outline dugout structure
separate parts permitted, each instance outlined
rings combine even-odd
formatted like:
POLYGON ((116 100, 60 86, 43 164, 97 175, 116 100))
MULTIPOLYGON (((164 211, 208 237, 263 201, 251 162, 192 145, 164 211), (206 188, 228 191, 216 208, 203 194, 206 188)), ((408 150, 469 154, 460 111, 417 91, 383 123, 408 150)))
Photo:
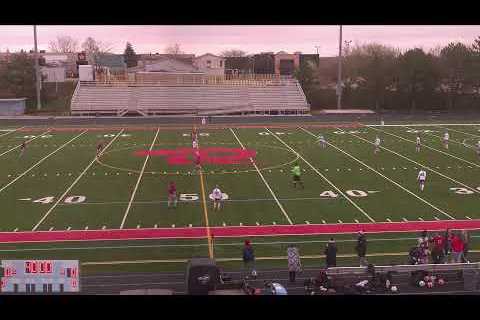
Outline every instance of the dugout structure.
POLYGON ((220 115, 304 115, 310 113, 310 106, 298 81, 290 76, 266 75, 244 75, 236 77, 216 76, 209 76, 201 74, 181 73, 153 73, 143 72, 136 74, 135 80, 121 81, 80 81, 77 86, 73 95, 71 105, 71 115, 78 115, 143 116, 158 115, 180 115, 197 116, 220 115))
POLYGON ((13 99, 0 99, 0 116, 10 116, 21 115, 25 114, 26 106, 26 102, 27 98, 15 98, 13 99))

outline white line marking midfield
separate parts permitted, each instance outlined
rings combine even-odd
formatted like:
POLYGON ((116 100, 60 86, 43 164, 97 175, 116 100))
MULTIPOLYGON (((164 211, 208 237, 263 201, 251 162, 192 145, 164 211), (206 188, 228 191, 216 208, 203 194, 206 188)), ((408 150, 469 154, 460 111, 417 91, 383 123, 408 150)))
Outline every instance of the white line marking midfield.
MULTIPOLYGON (((142 168, 131 196, 130 200, 123 217, 120 227, 120 229, 123 229, 125 222, 131 207, 133 201, 137 191, 139 185, 143 176, 144 171, 148 161, 150 157, 150 154, 148 154, 143 164, 142 168)), ((154 138, 150 146, 149 151, 153 150, 154 145, 159 133, 160 129, 158 127, 154 138)))
MULTIPOLYGON (((258 174, 271 194, 283 214, 287 220, 290 224, 294 224, 293 223, 289 216, 275 194, 259 169, 255 162, 251 157, 250 159, 251 163, 255 168, 258 174)), ((240 145, 242 149, 246 149, 232 128, 229 129, 237 141, 240 145)))
MULTIPOLYGON (((67 189, 57 200, 34 227, 33 227, 32 231, 35 231, 41 224, 63 199, 70 191, 82 177, 87 171, 95 162, 98 158, 96 156, 90 163, 83 171, 74 181, 67 189)), ((110 146, 123 131, 123 128, 107 145, 101 152, 100 155, 110 146)))
POLYGON ((327 178, 316 168, 301 155, 296 151, 292 148, 275 134, 267 128, 263 128, 267 131, 300 158, 313 170, 329 184, 340 194, 356 208, 363 214, 372 222, 376 221, 366 212, 352 200, 346 195, 335 185, 327 178))

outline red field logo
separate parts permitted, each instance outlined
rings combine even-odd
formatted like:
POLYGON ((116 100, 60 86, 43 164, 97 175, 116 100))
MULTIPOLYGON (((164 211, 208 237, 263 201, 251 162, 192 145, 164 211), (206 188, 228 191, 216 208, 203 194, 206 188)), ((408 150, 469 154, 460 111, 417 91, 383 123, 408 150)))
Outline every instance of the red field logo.
MULTIPOLYGON (((250 149, 216 147, 215 147, 208 147, 199 149, 200 164, 215 164, 219 165, 232 164, 239 164, 248 163, 250 158, 254 159, 257 151, 250 149)), ((176 149, 162 149, 149 151, 147 150, 140 150, 133 153, 137 156, 161 156, 166 157, 166 160, 169 165, 190 165, 194 161, 195 153, 193 148, 178 148, 176 149)))

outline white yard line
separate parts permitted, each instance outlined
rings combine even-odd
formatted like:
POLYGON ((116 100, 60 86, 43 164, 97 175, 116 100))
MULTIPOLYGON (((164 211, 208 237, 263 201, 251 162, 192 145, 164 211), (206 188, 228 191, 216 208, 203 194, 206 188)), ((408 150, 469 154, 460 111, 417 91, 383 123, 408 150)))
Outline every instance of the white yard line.
POLYGON ((444 129, 453 131, 459 133, 467 135, 474 137, 480 138, 480 135, 477 135, 461 131, 449 128, 445 128, 441 126, 443 125, 436 125, 440 128, 443 128, 444 129))
MULTIPOLYGON (((287 220, 290 224, 294 224, 290 218, 282 205, 268 183, 259 169, 255 162, 251 157, 250 160, 252 164, 255 168, 258 174, 271 194, 281 211, 287 220)), ((246 149, 242 143, 232 128, 229 128, 231 132, 235 138, 242 148, 242 149, 246 149)))
MULTIPOLYGON (((74 181, 61 196, 57 198, 57 200, 52 206, 44 215, 37 224, 33 227, 32 231, 36 231, 36 230, 41 224, 63 199, 67 194, 78 182, 95 162, 97 160, 97 156, 95 156, 95 157, 90 163, 83 171, 74 181)), ((100 153, 100 155, 104 153, 104 152, 118 137, 123 131, 125 129, 122 129, 106 146, 100 153)))
MULTIPOLYGON (((411 191, 407 189, 395 181, 387 177, 375 169, 371 167, 365 163, 354 156, 332 144, 329 142, 327 142, 328 145, 334 148, 338 151, 353 159, 367 168, 385 179, 395 185, 422 202, 451 219, 455 219, 454 217, 422 198, 417 195, 411 191)), ((313 133, 301 127, 299 128, 314 137, 317 137, 313 133)))
POLYGON ((367 126, 378 127, 393 127, 412 126, 416 127, 429 126, 479 126, 480 124, 480 123, 473 124, 473 123, 464 123, 444 124, 438 124, 431 123, 427 124, 393 124, 387 125, 389 124, 381 125, 382 124, 376 125, 369 125, 367 126))
MULTIPOLYGON (((50 132, 53 129, 48 129, 48 130, 35 137, 25 141, 25 143, 28 143, 50 132)), ((20 147, 22 145, 20 144, 2 153, 0 153, 0 157, 20 147)))
MULTIPOLYGON (((443 137, 429 132, 422 132, 422 134, 431 136, 436 138, 443 139, 443 137)), ((464 145, 463 142, 458 141, 454 139, 449 139, 449 142, 451 142, 462 145, 462 146, 464 145)), ((405 128, 414 130, 414 129, 407 126, 404 126, 405 128)), ((464 146, 471 149, 474 149, 470 146, 464 146)), ((449 130, 451 130, 450 128, 449 130)))
MULTIPOLYGON (((398 156, 405 159, 410 162, 415 163, 415 164, 439 175, 453 182, 463 186, 474 192, 479 193, 480 193, 480 191, 463 183, 458 181, 439 172, 426 165, 420 163, 394 151, 387 148, 383 146, 380 146, 380 148, 385 150, 398 156)), ((357 135, 350 133, 347 131, 345 131, 346 133, 355 137, 370 144, 374 145, 374 143, 357 135)))
POLYGON ((300 158, 313 170, 321 177, 340 194, 349 202, 356 208, 372 222, 376 222, 373 218, 368 215, 369 214, 359 206, 345 194, 335 185, 316 168, 301 155, 296 151, 275 134, 267 128, 263 128, 267 131, 274 137, 300 158))
MULTIPOLYGON (((455 156, 451 154, 435 148, 429 146, 422 143, 421 142, 421 146, 432 150, 448 156, 464 162, 473 165, 477 167, 480 167, 480 165, 477 164, 469 161, 465 159, 455 156)), ((389 132, 382 130, 374 128, 370 128, 372 129, 398 138, 416 145, 416 141, 410 140, 389 132)), ((404 127, 407 128, 409 127, 404 127)))
POLYGON ((0 193, 2 192, 11 185, 17 181, 29 172, 39 165, 45 160, 49 158, 51 156, 56 153, 70 143, 82 135, 87 132, 87 129, 67 142, 62 145, 58 148, 47 155, 37 162, 32 166, 6 185, 4 186, 0 189, 0 193))
MULTIPOLYGON (((147 154, 147 156, 144 162, 140 173, 133 191, 132 192, 130 200, 128 205, 125 211, 125 213, 120 226, 120 229, 123 229, 125 222, 131 207, 134 198, 141 180, 142 179, 145 168, 150 157, 150 154, 147 154)), ((150 146, 149 150, 150 152, 153 148, 160 130, 161 129, 157 128, 157 131, 153 140, 150 146)))
POLYGON ((24 126, 10 131, 8 131, 8 132, 1 135, 0 136, 1 137, 8 135, 24 128, 26 127, 24 126))

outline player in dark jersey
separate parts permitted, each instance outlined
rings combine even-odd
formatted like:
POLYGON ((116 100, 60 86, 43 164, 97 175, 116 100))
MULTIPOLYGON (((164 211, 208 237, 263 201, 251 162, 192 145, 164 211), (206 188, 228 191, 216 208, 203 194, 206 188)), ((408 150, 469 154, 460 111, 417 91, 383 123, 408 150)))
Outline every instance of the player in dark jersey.
POLYGON ((22 157, 25 152, 26 148, 26 142, 23 142, 20 147, 20 152, 19 157, 22 157))
POLYGON ((173 207, 176 208, 177 204, 177 197, 176 186, 174 182, 172 181, 171 181, 168 186, 168 207, 170 208, 172 205, 173 203, 173 207))

